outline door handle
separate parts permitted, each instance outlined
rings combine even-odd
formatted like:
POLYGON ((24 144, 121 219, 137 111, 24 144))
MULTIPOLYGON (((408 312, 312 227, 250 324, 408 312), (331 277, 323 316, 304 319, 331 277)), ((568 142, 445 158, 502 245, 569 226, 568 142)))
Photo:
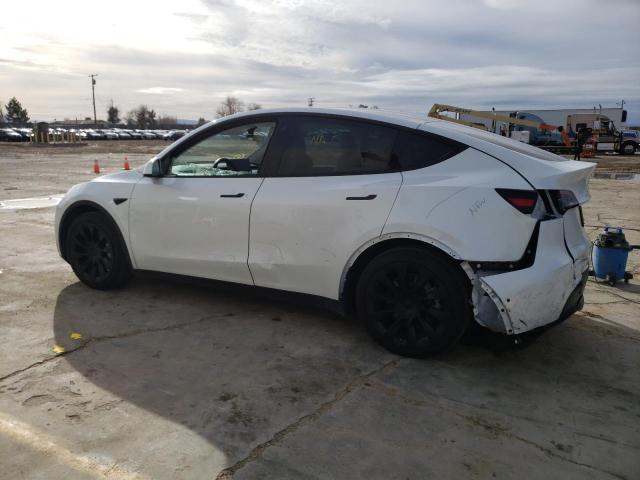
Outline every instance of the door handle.
POLYGON ((378 196, 374 194, 369 194, 371 195, 363 196, 352 196, 346 197, 346 200, 372 200, 376 198, 378 196))
POLYGON ((225 198, 240 198, 244 196, 244 193, 238 193, 236 194, 221 194, 220 197, 225 198))

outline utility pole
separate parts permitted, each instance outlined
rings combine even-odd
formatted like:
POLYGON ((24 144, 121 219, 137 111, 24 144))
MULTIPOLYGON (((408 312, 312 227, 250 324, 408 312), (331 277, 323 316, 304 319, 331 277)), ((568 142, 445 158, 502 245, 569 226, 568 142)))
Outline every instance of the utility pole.
POLYGON ((88 76, 91 78, 92 94, 93 105, 94 117, 94 125, 97 126, 97 119, 95 101, 95 86, 96 82, 95 77, 99 76, 97 75, 99 74, 92 74, 88 76))

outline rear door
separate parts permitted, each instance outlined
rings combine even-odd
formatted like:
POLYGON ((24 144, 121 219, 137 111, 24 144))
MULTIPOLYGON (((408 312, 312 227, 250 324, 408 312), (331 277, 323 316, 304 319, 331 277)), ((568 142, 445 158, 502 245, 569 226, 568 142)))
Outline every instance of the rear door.
POLYGON ((350 256, 363 244, 379 236, 402 183, 402 176, 392 158, 392 150, 397 131, 386 126, 336 116, 288 116, 280 123, 273 151, 277 158, 271 173, 267 175, 253 203, 250 225, 249 266, 256 285, 313 294, 336 299, 339 295, 340 277, 350 256))

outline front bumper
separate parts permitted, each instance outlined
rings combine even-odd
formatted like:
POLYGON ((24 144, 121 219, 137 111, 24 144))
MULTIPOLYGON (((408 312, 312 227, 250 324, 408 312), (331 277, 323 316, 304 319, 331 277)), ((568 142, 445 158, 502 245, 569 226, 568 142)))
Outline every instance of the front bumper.
POLYGON ((476 272, 477 279, 474 283, 474 304, 477 322, 493 330, 509 334, 520 334, 552 323, 560 319, 566 318, 583 307, 582 296, 586 280, 587 266, 586 249, 578 255, 570 253, 565 242, 565 227, 563 218, 540 221, 539 235, 535 259, 530 267, 519 270, 501 273, 485 272, 476 272))

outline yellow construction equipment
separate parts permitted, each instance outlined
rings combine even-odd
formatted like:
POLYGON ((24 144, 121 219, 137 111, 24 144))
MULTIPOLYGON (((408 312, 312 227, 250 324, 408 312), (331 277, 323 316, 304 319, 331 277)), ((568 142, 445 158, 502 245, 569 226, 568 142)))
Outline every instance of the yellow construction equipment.
POLYGON ((486 111, 480 111, 443 104, 433 104, 427 116, 439 119, 497 133, 499 126, 500 134, 511 137, 546 150, 558 153, 568 153, 574 150, 578 135, 588 135, 588 139, 585 143, 585 153, 596 151, 603 152, 622 152, 622 132, 618 131, 608 117, 599 113, 588 113, 567 115, 566 125, 560 126, 548 124, 534 118, 525 118, 526 116, 536 117, 526 112, 514 112, 508 116, 486 111), (518 138, 513 134, 529 129, 529 134, 518 138), (490 120, 492 125, 488 126, 481 120, 490 120), (473 117, 478 118, 477 122, 470 121, 473 117))
POLYGON ((436 118, 477 128, 487 131, 487 128, 482 124, 475 123, 446 115, 442 114, 446 112, 460 115, 464 114, 486 119, 501 123, 526 126, 538 129, 549 130, 556 130, 557 126, 551 125, 530 120, 516 118, 500 115, 494 113, 478 111, 444 104, 434 104, 428 114, 429 117, 436 118))

